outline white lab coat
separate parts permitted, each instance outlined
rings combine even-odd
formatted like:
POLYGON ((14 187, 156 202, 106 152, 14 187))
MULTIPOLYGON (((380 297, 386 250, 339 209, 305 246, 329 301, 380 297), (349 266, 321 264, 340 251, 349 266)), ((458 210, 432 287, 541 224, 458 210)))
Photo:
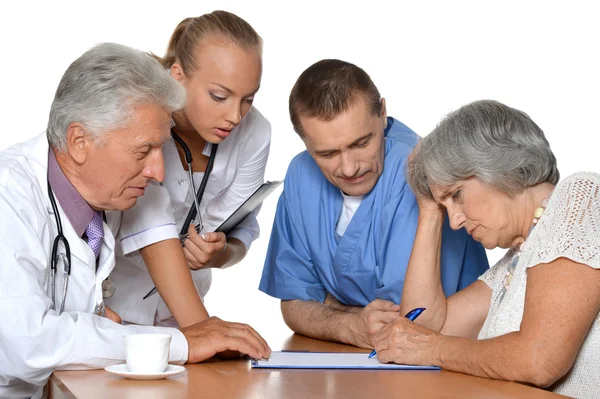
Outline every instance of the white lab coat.
MULTIPOLYGON (((93 314, 96 303, 102 299, 101 284, 114 267, 115 234, 121 221, 121 212, 107 212, 104 238, 99 257, 98 272, 93 252, 86 242, 77 235, 57 202, 65 235, 71 247, 72 265, 64 312, 60 315, 52 309, 49 275, 51 251, 57 228, 47 188, 48 144, 45 134, 0 152, 0 288, 0 397, 42 397, 42 389, 54 369, 80 369, 99 368, 123 362, 125 358, 123 336, 144 332, 161 332, 173 335, 170 360, 179 364, 187 360, 187 344, 182 333, 175 329, 134 326, 124 326, 93 314)), ((62 263, 58 264, 56 295, 58 303, 62 298, 62 263)))
MULTIPOLYGON (((127 322, 146 325, 154 324, 172 326, 176 324, 159 293, 142 299, 154 286, 139 250, 147 245, 171 238, 176 238, 193 203, 193 194, 189 183, 188 172, 183 169, 174 141, 170 139, 163 147, 165 162, 165 178, 161 187, 157 184, 148 187, 145 194, 132 209, 124 212, 122 226, 117 238, 124 253, 117 252, 117 266, 111 275, 116 285, 115 295, 105 302, 127 322)), ((253 106, 238 126, 234 129, 229 137, 220 143, 212 172, 209 178, 200 207, 204 227, 202 232, 212 232, 237 209, 263 182, 270 147, 271 129, 270 122, 253 106)), ((227 235, 241 240, 247 249, 260 234, 256 213, 250 215, 227 235)), ((211 284, 211 269, 191 272, 200 297, 205 297, 211 284)), ((194 173, 195 184, 198 189, 204 173, 194 173)), ((206 146, 204 153, 210 155, 211 145, 206 146)))

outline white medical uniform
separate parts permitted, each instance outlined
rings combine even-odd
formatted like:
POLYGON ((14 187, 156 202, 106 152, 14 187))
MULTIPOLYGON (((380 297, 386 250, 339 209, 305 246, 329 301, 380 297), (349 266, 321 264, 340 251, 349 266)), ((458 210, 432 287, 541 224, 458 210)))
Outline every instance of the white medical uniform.
MULTIPOLYGON (((113 234, 118 230, 122 212, 107 212, 104 227, 105 233, 99 256, 97 272, 94 253, 86 242, 78 236, 57 201, 64 233, 70 245, 72 264, 64 311, 61 315, 51 309, 50 274, 50 259, 57 228, 47 189, 48 143, 45 134, 25 142, 15 145, 0 153, 0 292, 0 398, 41 396, 50 374, 56 369, 80 369, 99 368, 123 362, 125 358, 123 335, 146 332, 160 332, 173 335, 169 361, 182 364, 187 358, 187 343, 182 333, 175 329, 121 325, 93 314, 94 306, 102 300, 101 282, 109 275, 115 264, 115 239, 113 234)), ((60 261, 58 265, 56 296, 58 307, 62 299, 63 265, 60 261)))
MULTIPOLYGON (((163 147, 165 162, 165 178, 162 186, 155 184, 146 188, 146 193, 133 208, 123 213, 123 222, 118 236, 123 252, 117 255, 117 266, 111 275, 116 285, 115 294, 105 302, 122 317, 125 322, 147 325, 155 324, 173 326, 177 324, 159 294, 141 299, 155 286, 138 249, 163 240, 177 237, 193 203, 193 192, 190 186, 188 172, 183 169, 175 142, 172 138, 163 147)), ((202 232, 212 232, 237 209, 263 182, 270 145, 271 130, 270 122, 253 106, 238 126, 219 145, 212 172, 209 178, 200 207, 203 224, 202 232)), ((227 235, 241 240, 248 249, 259 234, 256 212, 250 215, 227 235)), ((210 269, 191 272, 199 295, 203 298, 209 290, 212 278, 210 269)), ((200 184, 204 173, 193 173, 196 189, 200 184)), ((207 144, 203 154, 210 155, 211 145, 207 144)))

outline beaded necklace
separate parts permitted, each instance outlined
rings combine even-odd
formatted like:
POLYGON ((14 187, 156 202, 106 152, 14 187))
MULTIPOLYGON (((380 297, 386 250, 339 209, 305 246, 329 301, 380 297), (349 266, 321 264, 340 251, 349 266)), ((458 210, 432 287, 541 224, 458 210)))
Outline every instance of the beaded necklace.
POLYGON ((498 304, 502 301, 505 295, 512 280, 516 266, 517 266, 523 247, 527 239, 543 214, 548 203, 549 197, 546 197, 541 201, 540 206, 536 208, 534 212, 534 216, 532 224, 528 231, 524 241, 518 246, 514 253, 508 266, 504 277, 503 286, 501 291, 501 295, 498 304))

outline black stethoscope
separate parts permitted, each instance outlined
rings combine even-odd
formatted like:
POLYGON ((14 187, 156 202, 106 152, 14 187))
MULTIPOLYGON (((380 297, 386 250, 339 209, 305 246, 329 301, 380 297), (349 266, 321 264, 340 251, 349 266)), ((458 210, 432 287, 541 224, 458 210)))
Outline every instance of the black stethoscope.
POLYGON ((57 267, 59 257, 63 257, 64 261, 63 277, 64 283, 62 293, 62 300, 60 306, 59 315, 63 312, 65 303, 69 279, 71 271, 71 255, 69 243, 63 233, 61 220, 49 180, 48 181, 48 194, 55 217, 58 230, 58 233, 54 240, 51 255, 51 266, 50 277, 52 305, 51 309, 56 310, 56 302, 55 295, 56 287, 55 283, 57 267), (60 255, 58 251, 61 242, 65 249, 65 253, 60 255))
MULTIPOLYGON (((50 268, 50 277, 52 305, 51 309, 56 310, 56 282, 57 267, 60 257, 64 259, 63 277, 64 283, 62 291, 62 300, 60 305, 59 314, 61 314, 64 310, 65 303, 72 263, 70 247, 69 243, 63 232, 61 219, 52 189, 48 179, 48 194, 56 221, 58 233, 54 240, 51 253, 50 268), (58 252, 61 242, 65 250, 64 254, 58 252)), ((110 276, 102 282, 102 288, 103 298, 109 298, 114 294, 116 287, 114 281, 110 276)), ((102 303, 97 305, 94 312, 104 317, 104 304, 102 303)), ((105 223, 105 215, 103 215, 105 223)))
MULTIPOLYGON (((176 143, 180 146, 184 153, 185 161, 188 167, 188 175, 190 186, 195 194, 194 197, 194 204, 191 206, 187 216, 181 228, 179 235, 180 240, 183 246, 184 241, 188 238, 188 228, 198 216, 198 222, 195 226, 196 232, 199 234, 203 226, 200 210, 200 206, 206 186, 213 168, 218 148, 218 144, 212 144, 211 151, 204 175, 197 191, 196 190, 194 181, 192 164, 193 160, 191 151, 183 139, 172 130, 171 129, 171 134, 176 143)), ((145 299, 157 292, 156 286, 154 287, 142 298, 145 299)))
POLYGON ((199 221, 196 225, 196 231, 200 234, 203 224, 200 212, 200 204, 207 184, 212 171, 218 148, 218 144, 212 144, 211 152, 209 158, 205 172, 197 192, 196 190, 194 181, 192 164, 193 160, 191 152, 184 140, 173 131, 171 131, 171 135, 184 152, 185 161, 188 167, 188 176, 191 188, 194 193, 194 204, 191 206, 187 216, 181 228, 179 235, 181 242, 185 241, 188 235, 187 231, 190 224, 198 217, 199 221))

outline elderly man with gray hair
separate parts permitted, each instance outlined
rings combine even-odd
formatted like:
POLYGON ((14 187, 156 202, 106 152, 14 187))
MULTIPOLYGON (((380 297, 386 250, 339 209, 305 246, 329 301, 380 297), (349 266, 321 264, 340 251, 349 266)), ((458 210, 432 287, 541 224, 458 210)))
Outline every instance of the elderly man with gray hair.
POLYGON ((529 383, 573 397, 597 397, 600 378, 597 368, 600 359, 600 174, 585 172, 576 173, 560 182, 555 158, 542 131, 525 113, 494 101, 478 101, 458 109, 443 120, 434 131, 425 137, 411 154, 407 178, 418 199, 420 210, 419 224, 406 276, 401 312, 416 306, 426 307, 427 311, 414 323, 402 318, 383 327, 374 339, 379 361, 415 364, 434 364, 445 369, 483 377, 529 383), (487 249, 499 247, 509 249, 504 258, 467 288, 446 299, 440 285, 439 247, 445 208, 453 229, 463 228, 487 249))
POLYGON ((185 90, 148 54, 120 45, 107 43, 96 46, 72 63, 61 79, 51 109, 46 133, 0 152, 0 315, 0 397, 41 397, 49 375, 56 369, 101 368, 124 361, 124 337, 136 333, 163 333, 171 336, 169 361, 177 363, 202 361, 224 351, 233 350, 255 357, 268 357, 270 350, 265 341, 250 327, 213 318, 183 329, 122 325, 118 316, 103 305, 103 291, 110 291, 108 276, 115 264, 115 235, 120 227, 121 211, 131 208, 150 182, 163 180, 164 168, 161 145, 169 136, 172 112, 182 107, 185 101, 185 90))

